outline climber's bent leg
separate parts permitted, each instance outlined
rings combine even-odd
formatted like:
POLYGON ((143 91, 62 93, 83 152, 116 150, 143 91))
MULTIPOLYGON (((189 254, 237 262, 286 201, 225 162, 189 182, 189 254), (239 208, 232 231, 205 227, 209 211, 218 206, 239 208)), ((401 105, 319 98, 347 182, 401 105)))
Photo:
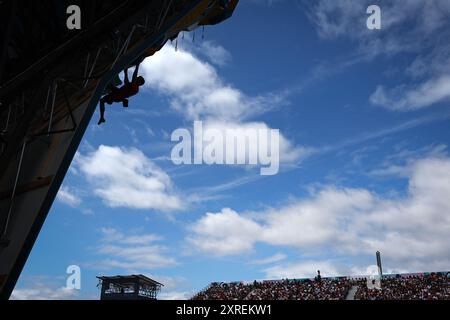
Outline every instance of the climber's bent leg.
POLYGON ((105 113, 105 107, 106 97, 105 97, 100 100, 100 118, 98 124, 99 125, 100 125, 105 122, 106 122, 104 117, 105 113))

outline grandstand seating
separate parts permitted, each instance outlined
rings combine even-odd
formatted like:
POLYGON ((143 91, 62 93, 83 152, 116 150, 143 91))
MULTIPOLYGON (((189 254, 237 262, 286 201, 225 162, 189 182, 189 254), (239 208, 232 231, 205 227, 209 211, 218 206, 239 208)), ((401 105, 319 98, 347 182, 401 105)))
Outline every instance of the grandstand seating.
POLYGON ((383 276, 381 289, 368 289, 366 277, 353 277, 323 278, 320 282, 312 279, 285 280, 253 282, 247 283, 242 282, 226 283, 213 283, 205 289, 195 295, 191 300, 345 300, 352 286, 357 288, 355 299, 360 300, 450 300, 450 271, 437 273, 394 275, 383 276))

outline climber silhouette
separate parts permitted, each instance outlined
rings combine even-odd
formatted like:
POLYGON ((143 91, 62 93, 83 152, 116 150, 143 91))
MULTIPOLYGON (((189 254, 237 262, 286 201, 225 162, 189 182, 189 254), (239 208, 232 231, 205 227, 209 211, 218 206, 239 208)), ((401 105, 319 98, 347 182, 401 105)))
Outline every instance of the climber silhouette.
POLYGON ((124 70, 124 85, 119 88, 112 85, 111 92, 106 95, 100 99, 100 119, 97 124, 100 125, 105 122, 106 122, 104 117, 105 113, 105 103, 109 105, 116 103, 122 102, 124 108, 128 107, 128 98, 129 98, 135 95, 139 92, 139 87, 145 84, 145 80, 142 76, 138 76, 140 63, 141 63, 143 59, 139 59, 132 76, 131 82, 129 81, 128 74, 128 68, 124 70))

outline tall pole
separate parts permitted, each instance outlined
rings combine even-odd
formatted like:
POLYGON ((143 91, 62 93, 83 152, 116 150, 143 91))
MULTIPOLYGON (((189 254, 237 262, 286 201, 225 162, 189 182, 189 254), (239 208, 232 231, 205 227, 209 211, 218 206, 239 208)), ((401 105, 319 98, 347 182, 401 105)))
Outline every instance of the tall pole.
POLYGON ((380 278, 381 278, 383 273, 382 274, 382 270, 381 255, 379 251, 376 252, 376 257, 378 269, 380 278))

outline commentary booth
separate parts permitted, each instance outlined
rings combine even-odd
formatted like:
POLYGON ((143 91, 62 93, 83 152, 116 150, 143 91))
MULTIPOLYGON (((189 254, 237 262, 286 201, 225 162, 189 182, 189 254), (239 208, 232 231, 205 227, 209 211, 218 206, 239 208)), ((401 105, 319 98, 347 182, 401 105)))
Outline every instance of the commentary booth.
POLYGON ((97 277, 99 281, 98 287, 101 287, 101 300, 156 300, 157 296, 160 291, 163 284, 160 283, 143 275, 131 275, 129 276, 103 276, 97 277))

